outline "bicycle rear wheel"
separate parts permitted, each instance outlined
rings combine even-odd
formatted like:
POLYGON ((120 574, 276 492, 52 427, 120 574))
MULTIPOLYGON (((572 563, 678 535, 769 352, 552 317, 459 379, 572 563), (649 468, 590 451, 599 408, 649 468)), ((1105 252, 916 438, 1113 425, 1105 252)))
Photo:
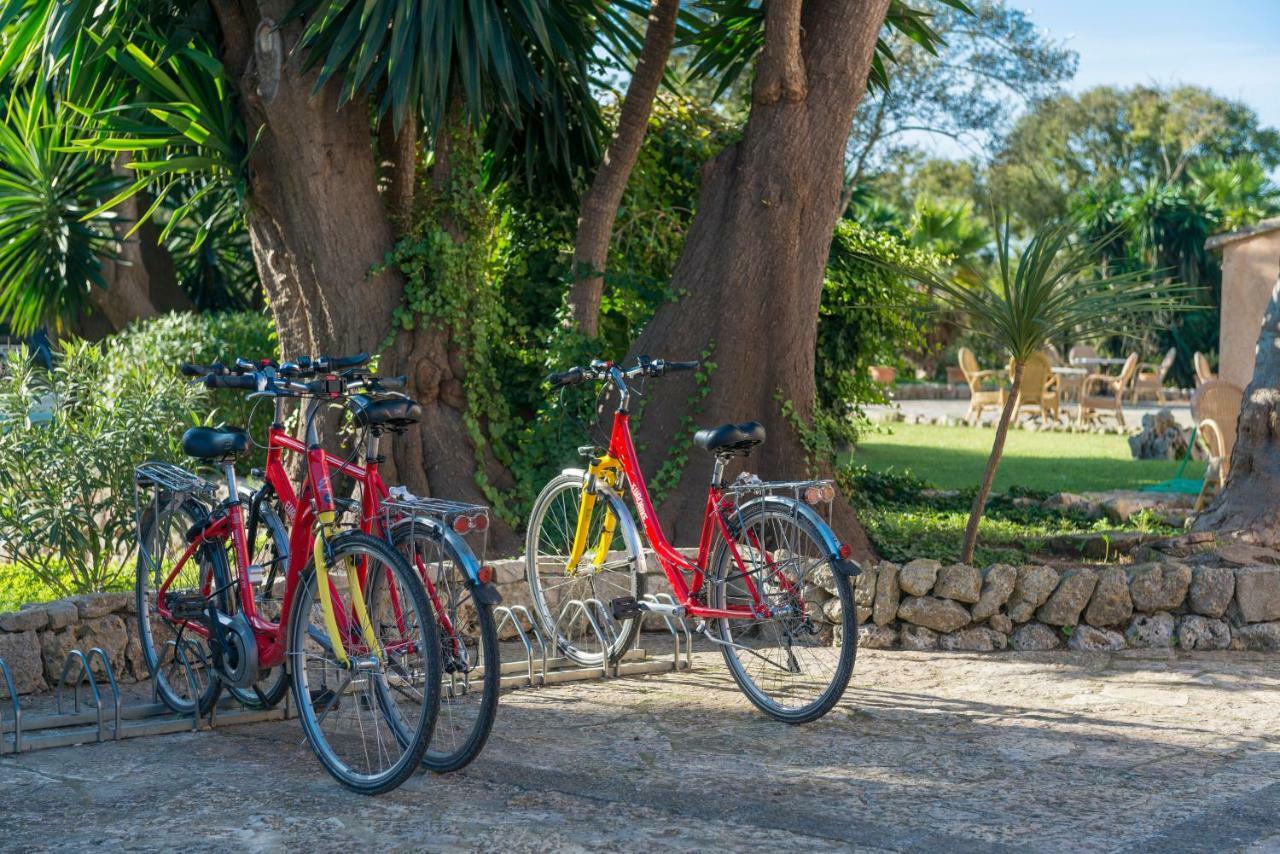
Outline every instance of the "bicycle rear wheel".
MULTIPOLYGON (((271 576, 274 567, 276 579, 283 579, 287 568, 288 552, 288 532, 281 519, 271 495, 259 496, 245 486, 240 491, 241 500, 251 508, 245 529, 253 535, 249 544, 251 565, 261 567, 267 578, 271 576)), ((258 709, 273 708, 281 702, 289 689, 289 679, 286 667, 282 664, 262 670, 258 681, 250 688, 238 688, 228 685, 227 689, 245 708, 258 709)), ((258 615, 276 624, 280 621, 281 601, 279 593, 261 585, 253 592, 258 615)), ((233 596, 230 603, 233 609, 238 609, 239 599, 233 596)))
POLYGON ((466 766, 481 752, 490 733, 497 710, 501 678, 501 668, 493 606, 477 601, 464 567, 464 559, 430 521, 408 520, 397 524, 392 532, 392 543, 424 580, 438 620, 442 663, 441 705, 434 732, 423 763, 437 773, 451 772, 466 766))
POLYGON ((640 598, 644 587, 640 570, 643 560, 630 516, 622 502, 599 493, 592 509, 584 554, 572 567, 568 565, 584 493, 581 474, 565 473, 551 480, 539 495, 532 510, 526 541, 526 569, 535 611, 547 637, 555 639, 556 646, 570 660, 588 667, 617 659, 629 646, 640 628, 640 619, 615 620, 610 613, 611 600, 622 597, 640 598), (586 612, 570 603, 586 603, 586 612), (590 600, 601 603, 597 609, 590 600))
POLYGON ((439 707, 440 657, 436 619, 421 579, 389 544, 362 533, 349 531, 329 541, 328 572, 331 590, 321 593, 313 560, 301 576, 290 620, 288 651, 295 700, 308 742, 326 769, 343 785, 361 794, 379 794, 397 787, 414 772, 426 752, 439 707), (370 628, 381 652, 369 648, 352 604, 352 578, 362 574, 370 628), (342 655, 330 638, 320 595, 332 597, 342 655))
POLYGON ((734 519, 741 524, 733 542, 742 561, 741 568, 725 541, 721 539, 712 562, 712 607, 753 606, 752 587, 775 616, 766 619, 718 620, 715 629, 725 660, 738 686, 758 708, 778 720, 790 723, 808 723, 826 714, 839 701, 851 677, 856 653, 856 617, 849 578, 834 570, 821 535, 788 499, 751 502, 734 519), (821 617, 806 601, 805 588, 820 584, 833 587, 841 605, 842 645, 833 647, 821 617))
MULTIPOLYGON (((208 518, 208 511, 199 501, 188 499, 167 513, 150 508, 143 514, 139 531, 139 553, 136 566, 135 593, 140 645, 158 697, 169 708, 180 714, 207 714, 221 693, 222 683, 213 665, 213 656, 208 640, 187 628, 186 622, 166 619, 157 610, 159 590, 187 548, 186 532, 208 518)), ((215 596, 219 610, 225 610, 229 597, 226 589, 229 579, 225 548, 221 544, 207 543, 193 553, 166 589, 170 594, 215 596)))

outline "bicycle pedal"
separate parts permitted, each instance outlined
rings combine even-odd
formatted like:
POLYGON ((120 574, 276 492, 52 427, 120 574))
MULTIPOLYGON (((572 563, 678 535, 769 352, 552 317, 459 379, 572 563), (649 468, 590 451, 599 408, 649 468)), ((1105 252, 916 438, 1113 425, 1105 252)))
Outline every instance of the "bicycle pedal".
POLYGON ((612 599, 610 603, 610 608, 613 618, 620 621, 630 619, 642 615, 647 609, 631 595, 612 599))

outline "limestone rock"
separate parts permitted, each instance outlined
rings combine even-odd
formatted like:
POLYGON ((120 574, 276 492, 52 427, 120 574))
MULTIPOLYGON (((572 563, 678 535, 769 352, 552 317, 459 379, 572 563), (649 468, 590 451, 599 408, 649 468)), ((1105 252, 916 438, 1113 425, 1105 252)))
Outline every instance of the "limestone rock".
POLYGON ((942 565, 938 561, 930 559, 916 559, 903 566, 899 573, 898 583, 902 592, 910 596, 925 596, 934 585, 942 565))
POLYGON ((1120 632, 1084 624, 1075 627, 1071 635, 1068 645, 1071 649, 1079 651, 1113 651, 1125 648, 1125 637, 1120 632))
POLYGON ((1006 649, 1009 640, 1004 634, 983 626, 975 626, 940 636, 938 642, 940 649, 951 651, 964 651, 987 652, 1006 649))
POLYGON ((879 567, 873 611, 873 620, 877 626, 883 627, 895 620, 899 605, 900 591, 898 580, 899 569, 897 565, 885 561, 879 567))
POLYGON ((56 685, 60 676, 64 662, 69 652, 78 646, 73 630, 68 628, 60 631, 47 631, 39 634, 40 653, 43 661, 45 679, 51 685, 56 685))
POLYGON ((1017 580, 1007 603, 1007 613, 1015 623, 1026 622, 1032 618, 1037 608, 1050 597, 1058 583, 1058 574, 1053 568, 1046 566, 1023 566, 1018 568, 1017 580))
POLYGON ((1188 650, 1221 650, 1229 648, 1231 641, 1231 631, 1225 620, 1213 619, 1196 614, 1182 616, 1178 622, 1177 632, 1179 647, 1188 650))
POLYGON ((898 632, 890 626, 871 625, 860 626, 858 632, 858 645, 863 648, 874 649, 892 649, 897 641, 898 632))
POLYGON ((982 581, 979 571, 974 567, 962 564, 952 564, 941 568, 938 572, 936 581, 933 587, 933 596, 973 604, 980 600, 982 581))
POLYGON ((1012 633, 1014 629, 1013 621, 1005 614, 1001 613, 996 613, 990 617, 987 621, 988 626, 1004 635, 1008 635, 1012 633))
POLYGON ((974 621, 987 620, 998 613, 999 609, 1009 600, 1018 578, 1018 568, 1007 564, 994 564, 986 569, 983 574, 980 595, 972 610, 974 621))
POLYGON ((71 599, 76 605, 81 620, 96 618, 127 609, 133 598, 132 594, 120 592, 89 594, 71 599))
POLYGON ((1241 619, 1247 623, 1266 622, 1280 620, 1280 567, 1257 565, 1235 569, 1235 600, 1240 612, 1241 619))
POLYGON ((828 600, 822 607, 822 613, 825 620, 830 623, 835 624, 841 624, 843 617, 843 609, 841 599, 837 597, 828 600))
POLYGON ((1051 496, 1042 503, 1042 507, 1052 511, 1082 515, 1090 519, 1097 519, 1102 517, 1103 513, 1099 502, 1081 495, 1063 492, 1051 496))
POLYGON ((1133 612, 1133 604, 1130 593, 1128 576, 1122 568, 1113 566, 1103 569, 1099 574, 1098 581, 1084 615, 1086 621, 1090 626, 1102 627, 1126 624, 1133 612))
POLYGON ((876 588, 879 566, 868 563, 862 570, 861 574, 854 579, 854 600, 856 605, 871 608, 874 604, 876 592, 876 588))
POLYGON ((1046 624, 1062 626, 1073 626, 1078 622, 1081 613, 1089 602, 1098 581, 1098 573, 1087 566, 1066 571, 1063 575, 1057 587, 1048 599, 1038 610, 1036 614, 1038 620, 1046 624))
POLYGON ((1167 562, 1134 567, 1130 572, 1130 591, 1135 610, 1146 612, 1169 611, 1179 608, 1183 604, 1191 582, 1192 574, 1190 567, 1183 563, 1167 562))
MULTIPOLYGON (((101 647, 106 653, 115 673, 123 673, 126 669, 126 648, 129 640, 124 620, 117 614, 108 614, 85 622, 78 633, 78 644, 86 652, 95 647, 101 647)), ((101 663, 95 656, 93 667, 96 675, 105 676, 101 663)))
MULTIPOLYGON (((19 632, 0 634, 0 656, 8 666, 15 684, 15 689, 19 695, 45 690, 46 686, 39 639, 35 631, 28 630, 19 632)), ((4 680, 0 678, 0 698, 8 699, 8 690, 4 680)), ((11 724, 9 709, 5 708, 3 712, 4 722, 11 724)))
POLYGON ((1015 650, 1026 651, 1042 651, 1056 649, 1059 645, 1059 633, 1050 627, 1038 622, 1029 622, 1019 627, 1011 637, 1011 645, 1015 650))
POLYGON ((49 621, 49 628, 55 630, 64 628, 78 621, 80 612, 74 602, 63 600, 49 603, 45 607, 49 621))
POLYGON ((901 627, 901 646, 903 650, 922 651, 931 651, 938 648, 938 634, 930 628, 908 624, 901 627))
POLYGON ((1173 642, 1175 623, 1173 616, 1163 611, 1152 614, 1136 614, 1124 635, 1130 646, 1154 648, 1170 648, 1173 642))
POLYGON ((1247 650, 1273 652, 1280 651, 1280 622, 1264 622, 1237 627, 1232 630, 1232 647, 1238 646, 1247 650))
POLYGON ((1229 567, 1199 566, 1194 569, 1189 592, 1188 604, 1191 610, 1198 614, 1213 618, 1220 618, 1225 614, 1234 594, 1235 588, 1235 571, 1229 567))
POLYGON ((830 595, 836 595, 837 591, 834 573, 829 564, 824 564, 812 570, 805 579, 805 583, 809 585, 813 585, 821 588, 830 595))
POLYGON ((952 632, 970 623, 971 619, 969 611, 962 605, 953 601, 927 596, 912 596, 903 600, 898 610, 899 619, 930 628, 941 633, 952 632))
POLYGON ((37 607, 9 613, 0 613, 0 630, 7 632, 24 632, 44 629, 48 624, 48 614, 45 608, 37 607))

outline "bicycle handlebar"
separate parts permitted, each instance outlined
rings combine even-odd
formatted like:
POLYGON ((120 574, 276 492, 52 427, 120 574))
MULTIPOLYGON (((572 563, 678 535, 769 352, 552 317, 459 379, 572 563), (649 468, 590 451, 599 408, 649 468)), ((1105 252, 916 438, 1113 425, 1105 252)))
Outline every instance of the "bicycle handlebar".
POLYGON ((616 370, 622 380, 645 376, 660 377, 669 372, 696 370, 700 365, 700 361, 670 361, 662 359, 651 360, 648 356, 641 355, 636 366, 623 371, 611 362, 597 360, 585 367, 577 366, 563 372, 552 373, 546 378, 553 388, 558 388, 587 381, 612 378, 612 372, 616 370))

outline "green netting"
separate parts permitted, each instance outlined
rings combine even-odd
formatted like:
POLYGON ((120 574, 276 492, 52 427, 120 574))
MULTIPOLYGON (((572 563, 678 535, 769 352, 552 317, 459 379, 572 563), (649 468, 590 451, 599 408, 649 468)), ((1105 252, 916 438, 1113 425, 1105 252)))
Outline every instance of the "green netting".
POLYGON ((1204 479, 1195 479, 1182 477, 1185 470, 1191 459, 1196 439, 1197 427, 1193 427, 1188 443, 1188 450, 1175 476, 1169 480, 1141 487, 1139 491, 1190 494, 1199 494, 1203 487, 1204 479))

